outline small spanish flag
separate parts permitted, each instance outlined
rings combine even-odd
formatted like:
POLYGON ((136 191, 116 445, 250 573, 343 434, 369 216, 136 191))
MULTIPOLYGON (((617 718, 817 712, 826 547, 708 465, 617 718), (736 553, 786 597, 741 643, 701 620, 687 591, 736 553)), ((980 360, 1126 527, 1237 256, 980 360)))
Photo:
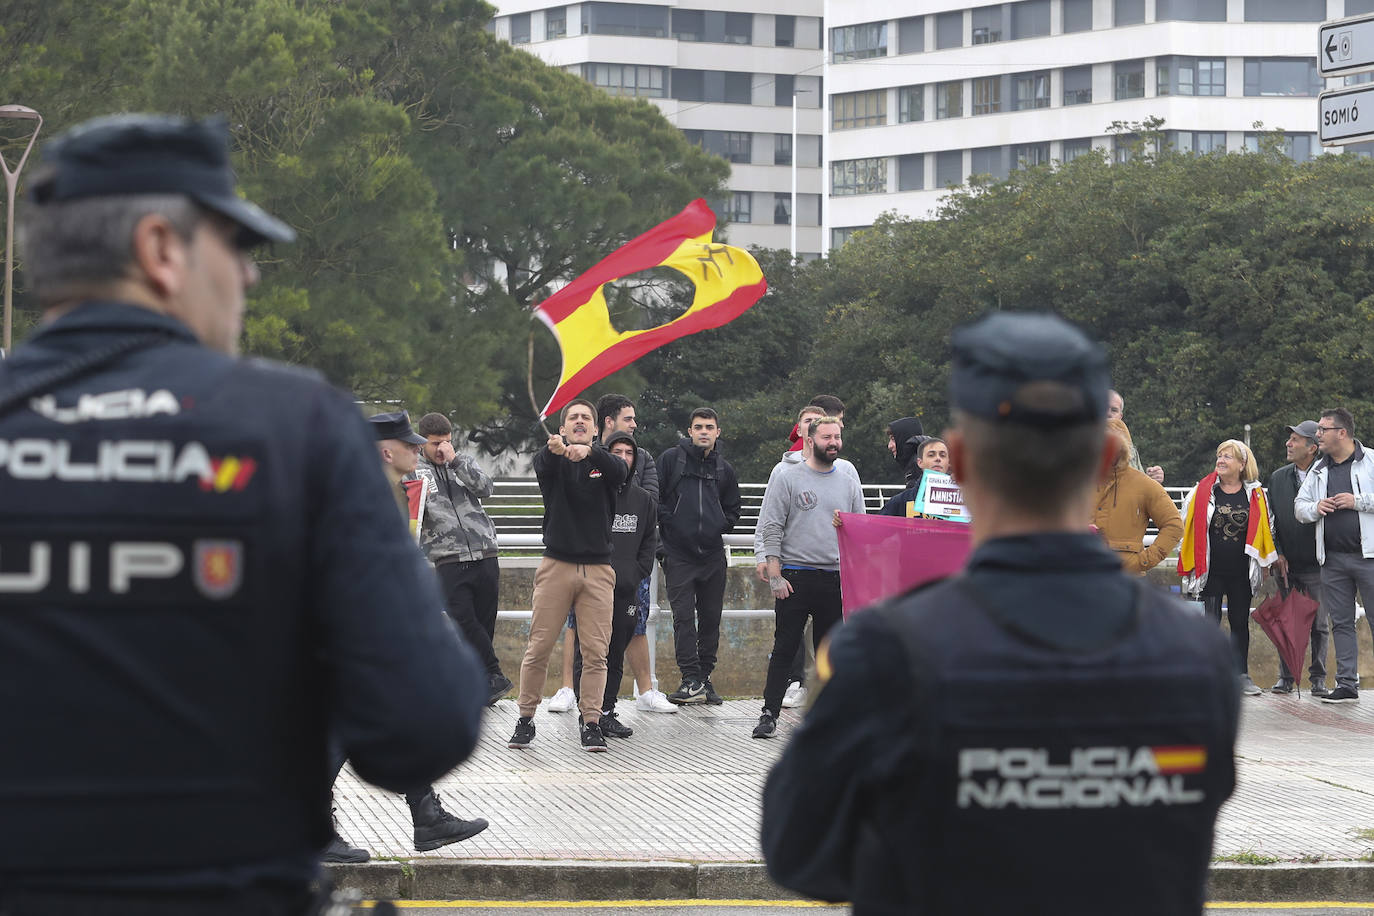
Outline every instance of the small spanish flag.
POLYGON ((536 315, 551 329, 560 346, 563 362, 559 385, 541 412, 541 419, 548 418, 590 385, 676 338, 727 324, 750 307, 766 292, 767 284, 755 259, 743 249, 711 242, 716 217, 704 200, 698 199, 672 218, 625 244, 565 287, 535 307, 536 315), (696 286, 692 306, 678 318, 651 329, 617 332, 612 325, 603 292, 604 284, 657 265, 674 268, 689 278, 696 286))
POLYGON ((1164 774, 1186 774, 1204 772, 1208 755, 1204 746, 1156 746, 1151 749, 1159 771, 1164 774))

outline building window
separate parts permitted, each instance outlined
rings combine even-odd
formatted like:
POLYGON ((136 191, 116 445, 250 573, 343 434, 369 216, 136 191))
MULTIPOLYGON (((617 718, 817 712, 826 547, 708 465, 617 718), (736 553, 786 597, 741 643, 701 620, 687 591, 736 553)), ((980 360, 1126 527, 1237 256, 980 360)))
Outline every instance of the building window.
POLYGON ((1249 96, 1317 96, 1320 92, 1323 84, 1317 70, 1316 58, 1247 58, 1244 62, 1244 95, 1249 96))
POLYGON ((752 219, 752 192, 742 191, 733 191, 728 199, 725 215, 725 221, 733 223, 750 223, 752 219))
POLYGON ((842 27, 831 30, 832 50, 832 62, 840 62, 887 56, 887 22, 881 22, 842 27))
POLYGON ((1143 138, 1138 134, 1133 134, 1118 135, 1113 138, 1113 161, 1119 164, 1128 162, 1136 158, 1140 153, 1153 151, 1157 153, 1157 148, 1151 149, 1155 144, 1152 142, 1142 143, 1143 138))
POLYGON ((938 14, 936 20, 936 48, 941 49, 962 47, 963 41, 963 11, 954 11, 938 14))
POLYGON ((939 188, 961 185, 964 179, 963 170, 963 150, 951 150, 949 151, 941 151, 936 154, 935 184, 939 188))
POLYGON ((831 246, 832 250, 840 248, 850 240, 854 233, 871 227, 862 226, 860 227, 847 227, 833 228, 831 231, 831 246))
POLYGON ((1071 33, 1091 30, 1093 26, 1093 0, 1063 0, 1062 13, 1062 29, 1064 33, 1071 33))
POLYGON ((752 104, 752 75, 748 73, 734 72, 725 72, 724 77, 724 102, 738 104, 752 104))
MULTIPOLYGON (((1344 16, 1348 17, 1363 14, 1374 13, 1374 0, 1345 0, 1344 9, 1344 16)), ((1366 144, 1354 144, 1344 146, 1346 152, 1362 150, 1366 144)))
POLYGON ((1067 163, 1092 151, 1092 143, 1091 138, 1077 138, 1063 141, 1061 159, 1062 163, 1067 163))
POLYGON ((672 27, 672 37, 681 41, 701 42, 706 40, 705 12, 700 10, 687 10, 673 9, 671 13, 672 27))
POLYGON ((774 44, 778 47, 795 47, 795 33, 796 15, 775 15, 775 37, 774 44))
POLYGON ((1063 69, 1063 89, 1064 95, 1063 104, 1067 106, 1081 104, 1087 104, 1092 102, 1092 84, 1093 78, 1091 65, 1063 69))
POLYGON ((963 116, 962 93, 963 85, 962 81, 952 81, 936 84, 935 90, 936 104, 936 119, 942 119, 959 117, 963 116))
POLYGON ((972 113, 976 115, 1001 112, 1003 108, 1003 94, 1002 89, 1004 77, 1000 76, 977 78, 972 81, 972 113))
POLYGON ((793 161, 793 151, 792 138, 790 134, 774 134, 774 165, 791 166, 793 161))
POLYGON ((924 52, 924 18, 919 16, 898 19, 898 54, 906 54, 924 52))
POLYGON ((1006 161, 1006 148, 1001 146, 978 148, 971 150, 971 174, 989 175, 996 180, 1002 180, 1008 177, 1009 173, 1006 161))
POLYGON ((831 164, 832 196, 848 196, 877 193, 885 193, 887 189, 887 169, 888 159, 883 157, 836 161, 831 164))
POLYGON ((921 85, 898 87, 899 115, 899 123, 915 122, 924 120, 924 95, 925 87, 921 85))
POLYGON ((1114 26, 1123 26, 1143 23, 1145 18, 1145 0, 1113 0, 1114 26))
MULTIPOLYGON (((1290 158, 1298 162, 1305 162, 1311 160, 1320 148, 1318 142, 1316 134, 1308 133, 1301 133, 1295 134, 1281 133, 1282 151, 1290 158)), ((1260 141, 1266 134, 1247 132, 1244 139, 1245 149, 1250 152, 1258 152, 1260 148, 1260 141)))
POLYGON ((637 4, 623 3, 589 2, 583 4, 583 32, 593 34, 662 38, 668 36, 668 8, 637 4))
POLYGON ((1326 18, 1326 0, 1245 0, 1244 9, 1244 17, 1246 22, 1323 22, 1326 18))
POLYGON ((525 44, 531 42, 531 17, 529 13, 515 14, 510 17, 511 36, 510 40, 511 44, 525 44))
POLYGON ((775 225, 791 225, 791 195, 787 193, 774 193, 774 202, 773 221, 775 225))
POLYGON ((1166 139, 1175 150, 1203 155, 1215 152, 1226 152, 1226 132, 1208 132, 1174 131, 1166 133, 1166 139))
POLYGON ((547 10, 545 14, 546 40, 551 40, 567 36, 567 7, 558 7, 547 10))
POLYGON ((839 130, 882 125, 886 124, 886 107, 887 91, 884 89, 832 95, 832 129, 839 130))
POLYGON ((916 191, 924 189, 924 157, 922 153, 901 155, 897 157, 898 183, 897 191, 916 191))
POLYGON ((1157 80, 1157 95, 1210 96, 1225 96, 1225 59, 1201 59, 1189 57, 1165 57, 1158 59, 1157 80))
POLYGON ((993 43, 1003 40, 1003 7, 999 5, 974 8, 972 12, 972 44, 976 45, 981 44, 993 43))
POLYGON ((1013 74, 1011 78, 1013 90, 1012 99, 1012 110, 1017 111, 1050 107, 1050 74, 1048 70, 1029 73, 1013 74))
POLYGON ((753 13, 730 13, 726 12, 724 16, 723 42, 728 43, 748 45, 752 43, 753 13))
POLYGON ((1144 60, 1118 62, 1114 64, 1114 82, 1115 90, 1114 99, 1119 100, 1145 97, 1145 85, 1144 60))
POLYGON ((1022 0, 1011 4, 1011 27, 1013 39, 1026 39, 1050 35, 1050 0, 1022 0))
POLYGON ((1035 143, 1011 146, 1010 166, 1013 170, 1029 168, 1048 163, 1050 159, 1050 146, 1048 142, 1035 143))
POLYGON ((587 63, 583 65, 583 76, 588 81, 612 95, 619 96, 665 98, 665 89, 666 68, 616 64, 587 63))
POLYGON ((724 158, 733 163, 746 164, 752 162, 752 132, 719 132, 723 134, 724 158))
POLYGON ((1225 22, 1227 18, 1226 0, 1156 0, 1156 21, 1178 21, 1225 22))
POLYGON ((790 74, 777 74, 774 82, 775 90, 775 106, 790 107, 793 103, 795 88, 795 76, 790 74))

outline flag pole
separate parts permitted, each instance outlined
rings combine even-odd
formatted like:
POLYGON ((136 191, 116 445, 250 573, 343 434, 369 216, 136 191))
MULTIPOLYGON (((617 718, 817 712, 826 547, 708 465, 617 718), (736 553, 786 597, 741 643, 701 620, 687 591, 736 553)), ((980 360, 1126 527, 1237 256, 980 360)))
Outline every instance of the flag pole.
POLYGON ((533 381, 534 335, 534 329, 532 324, 528 341, 528 355, 527 388, 534 414, 547 437, 552 435, 541 416, 541 408, 535 397, 533 381))

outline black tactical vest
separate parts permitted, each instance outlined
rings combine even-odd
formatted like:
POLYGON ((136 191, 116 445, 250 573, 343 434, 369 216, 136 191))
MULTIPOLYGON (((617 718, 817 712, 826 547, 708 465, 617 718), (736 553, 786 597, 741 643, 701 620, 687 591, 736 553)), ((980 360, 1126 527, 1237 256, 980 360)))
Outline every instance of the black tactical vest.
POLYGON ((1231 730, 1236 680, 1215 630, 1179 610, 1170 598, 1141 585, 1126 624, 1100 646, 1077 652, 1046 645, 989 602, 968 579, 959 576, 882 609, 909 648, 923 711, 918 753, 903 784, 891 786, 893 798, 868 818, 855 851, 855 913, 1180 914, 1201 912, 1216 813, 1234 785, 1231 730))

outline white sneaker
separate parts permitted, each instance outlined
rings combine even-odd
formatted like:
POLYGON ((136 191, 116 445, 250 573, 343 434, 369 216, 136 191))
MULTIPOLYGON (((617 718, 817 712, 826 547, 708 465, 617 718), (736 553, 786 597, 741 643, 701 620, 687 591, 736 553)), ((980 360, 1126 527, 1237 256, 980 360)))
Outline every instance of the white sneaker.
POLYGON ((677 713, 678 707, 669 702, 664 694, 656 689, 639 694, 635 701, 635 708, 641 711, 660 713, 677 713))
POLYGON ((1247 673, 1239 676, 1242 695, 1251 696, 1261 695, 1262 691, 1253 681, 1247 673))
POLYGON ((808 689, 799 682, 794 681, 789 684, 781 704, 783 707, 792 708, 804 706, 807 698, 808 689))
POLYGON ((570 688, 565 686, 559 688, 549 701, 548 706, 548 712, 568 712, 574 709, 576 705, 576 697, 574 691, 570 688))

